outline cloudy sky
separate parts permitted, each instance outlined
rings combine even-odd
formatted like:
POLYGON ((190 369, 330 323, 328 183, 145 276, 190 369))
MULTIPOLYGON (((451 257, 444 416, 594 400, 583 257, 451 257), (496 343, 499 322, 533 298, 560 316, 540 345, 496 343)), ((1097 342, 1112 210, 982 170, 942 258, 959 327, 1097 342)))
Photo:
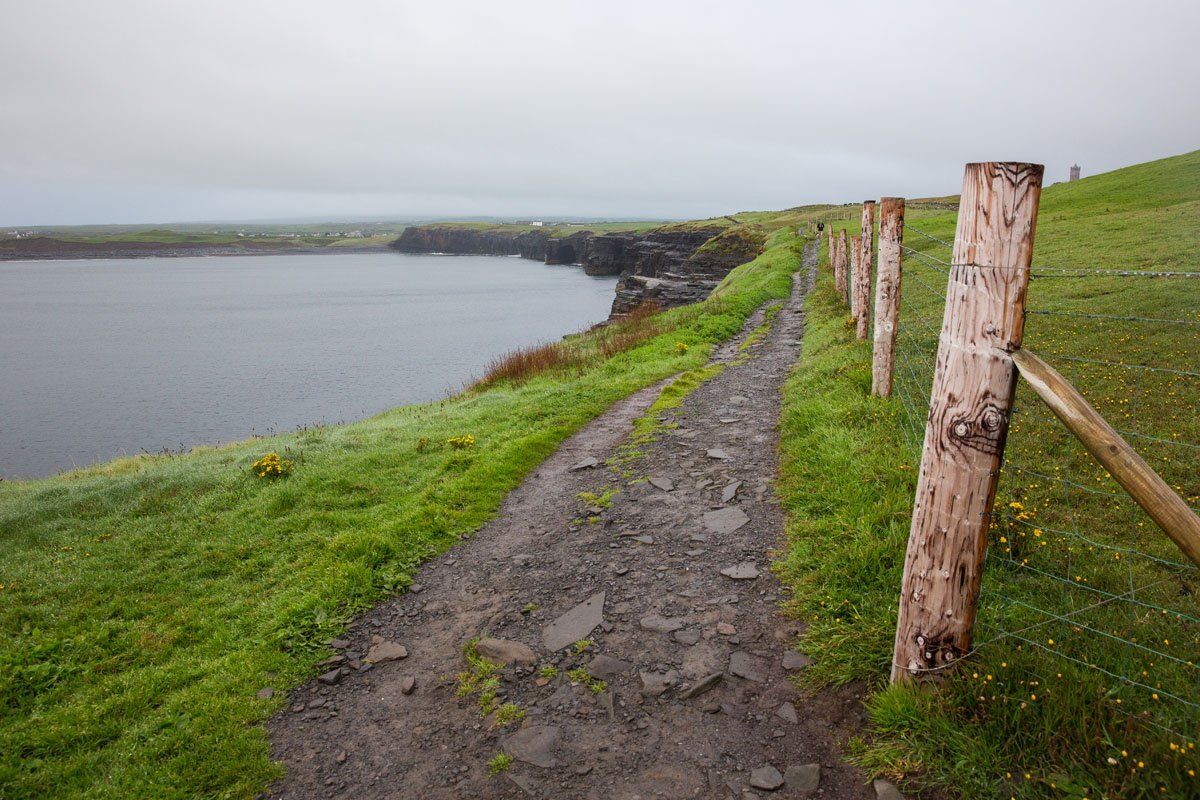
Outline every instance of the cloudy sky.
POLYGON ((654 2, 480 2, 185 0, 0 0, 0 225, 267 218, 481 214, 685 217, 895 194, 913 197, 956 192, 964 161, 1025 160, 1046 163, 1048 180, 1064 179, 1073 160, 1088 174, 1200 148, 1200 1, 974 2, 802 2, 654 2))

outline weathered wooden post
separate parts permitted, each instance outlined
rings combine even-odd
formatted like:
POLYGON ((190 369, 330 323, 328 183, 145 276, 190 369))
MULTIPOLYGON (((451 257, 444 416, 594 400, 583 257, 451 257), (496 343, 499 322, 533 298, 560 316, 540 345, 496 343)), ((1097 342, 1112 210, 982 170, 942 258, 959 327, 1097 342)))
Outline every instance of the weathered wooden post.
POLYGON ((859 314, 858 300, 859 296, 857 283, 859 279, 859 264, 861 253, 861 235, 850 235, 849 259, 850 265, 848 278, 850 282, 849 291, 849 304, 852 317, 857 318, 859 314))
POLYGON ((828 259, 831 271, 833 271, 836 278, 836 254, 835 243, 832 228, 830 227, 827 231, 827 241, 828 259))
POLYGON ((836 249, 837 253, 835 265, 835 288, 845 303, 849 303, 848 293, 847 256, 846 230, 842 229, 839 233, 836 249))
POLYGON ((881 397, 890 397, 893 386, 894 362, 901 287, 901 266, 902 262, 901 245, 903 234, 904 198, 882 198, 880 212, 877 272, 875 298, 875 321, 872 369, 872 394, 881 397))
POLYGON ((857 338, 861 341, 867 338, 870 319, 870 288, 872 257, 874 246, 874 219, 875 201, 864 201, 862 208, 862 232, 859 244, 861 248, 858 259, 858 265, 854 277, 854 288, 857 298, 857 338))
POLYGON ((1012 359, 1005 354, 1020 347, 1023 335, 1024 309, 1043 172, 1042 165, 987 162, 966 165, 941 332, 901 588, 892 670, 893 681, 913 679, 950 667, 969 652, 977 607, 989 525, 1008 426, 1016 375, 1012 359))

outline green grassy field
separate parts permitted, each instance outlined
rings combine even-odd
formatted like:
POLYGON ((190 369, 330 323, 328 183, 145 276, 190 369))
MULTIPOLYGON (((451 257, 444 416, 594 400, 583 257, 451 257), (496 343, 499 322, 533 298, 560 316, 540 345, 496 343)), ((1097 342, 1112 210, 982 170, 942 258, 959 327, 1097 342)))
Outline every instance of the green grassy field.
MULTIPOLYGON (((905 255, 895 398, 871 400, 869 345, 855 342, 827 273, 812 295, 802 363, 785 389, 782 492, 790 515, 788 548, 780 572, 796 588, 790 610, 810 624, 805 645, 816 661, 807 677, 813 685, 865 681, 871 688, 871 732, 853 748, 856 759, 870 768, 965 797, 1186 797, 1195 792, 1200 704, 1200 574, 1023 386, 1019 389, 990 541, 975 641, 987 644, 934 692, 887 687, 899 587, 938 330, 950 250, 918 230, 949 242, 953 238, 954 214, 926 207, 910 210, 904 244, 925 256, 905 255)), ((1033 271, 1025 345, 1058 367, 1195 508, 1200 502, 1200 336, 1200 279, 1067 275, 1052 268, 1200 270, 1200 152, 1045 189, 1037 231, 1033 271)))
POLYGON ((359 423, 319 428, 175 456, 140 456, 44 480, 0 483, 0 797, 254 797, 277 772, 269 758, 263 722, 283 701, 283 691, 310 677, 316 662, 332 653, 325 644, 353 614, 406 587, 417 564, 469 535, 494 513, 503 497, 561 441, 615 401, 670 375, 703 366, 713 344, 731 336, 763 301, 788 296, 799 253, 795 236, 781 230, 762 257, 735 270, 707 302, 662 314, 665 332, 624 353, 514 386, 504 382, 439 403, 400 408, 359 423), (258 478, 249 465, 269 450, 295 462, 294 473, 281 481, 258 478), (453 450, 448 438, 474 435, 474 448, 453 450), (258 700, 255 692, 268 685, 278 690, 273 700, 258 700))

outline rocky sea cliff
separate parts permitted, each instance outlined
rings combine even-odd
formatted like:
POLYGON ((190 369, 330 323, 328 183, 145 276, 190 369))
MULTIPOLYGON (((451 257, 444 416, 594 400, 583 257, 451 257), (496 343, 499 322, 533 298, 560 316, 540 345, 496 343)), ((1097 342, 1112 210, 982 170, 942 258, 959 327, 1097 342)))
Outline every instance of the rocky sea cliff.
POLYGON ((562 235, 559 229, 531 230, 485 229, 436 224, 408 227, 390 247, 404 253, 515 255, 549 264, 579 264, 588 275, 620 275, 610 316, 622 316, 645 301, 652 301, 665 308, 700 301, 735 267, 754 258, 762 250, 763 238, 745 227, 666 227, 643 232, 619 232, 597 233, 587 230, 562 235))

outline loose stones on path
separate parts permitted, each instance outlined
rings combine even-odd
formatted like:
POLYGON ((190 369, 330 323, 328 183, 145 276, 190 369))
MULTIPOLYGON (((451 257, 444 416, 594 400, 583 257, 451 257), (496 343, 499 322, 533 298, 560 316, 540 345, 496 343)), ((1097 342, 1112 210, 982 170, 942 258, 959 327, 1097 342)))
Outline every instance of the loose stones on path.
POLYGON ((714 534, 723 535, 731 534, 749 522, 749 517, 740 508, 733 506, 705 513, 702 518, 702 523, 706 530, 714 534))
POLYGON ((605 592, 598 592, 552 622, 543 630, 543 642, 547 650, 555 652, 585 638, 597 627, 603 623, 603 606, 605 599, 605 592))
POLYGON ((723 449, 717 448, 711 448, 706 451, 706 456, 711 459, 718 460, 727 460, 731 458, 723 449))
POLYGON ((648 482, 653 486, 665 492, 671 492, 674 488, 674 484, 673 480, 665 476, 651 476, 648 482))
POLYGON ((503 750, 514 758, 538 767, 547 768, 556 766, 557 762, 552 751, 559 738, 560 730, 557 726, 531 726, 520 731, 507 738, 504 743, 503 750))
POLYGON ((796 765, 788 767, 784 776, 787 787, 792 791, 803 792, 813 792, 819 787, 821 770, 820 764, 813 763, 804 765, 796 765))
POLYGON ((745 562, 720 570, 721 574, 734 580, 752 580, 759 577, 759 572, 756 566, 753 562, 745 562))
POLYGON ((380 664, 403 659, 408 656, 408 651, 404 646, 396 642, 385 640, 378 636, 373 636, 372 643, 363 661, 374 664, 380 664))
POLYGON ((596 467, 600 464, 598 459, 588 456, 568 469, 573 472, 596 467))
POLYGON ((783 786, 784 782, 783 776, 774 766, 766 765, 752 771, 750 779, 750 785, 755 788, 773 791, 783 786))
POLYGON ((731 653, 728 670, 731 674, 751 681, 760 682, 764 681, 765 666, 760 659, 744 651, 736 651, 731 653))

